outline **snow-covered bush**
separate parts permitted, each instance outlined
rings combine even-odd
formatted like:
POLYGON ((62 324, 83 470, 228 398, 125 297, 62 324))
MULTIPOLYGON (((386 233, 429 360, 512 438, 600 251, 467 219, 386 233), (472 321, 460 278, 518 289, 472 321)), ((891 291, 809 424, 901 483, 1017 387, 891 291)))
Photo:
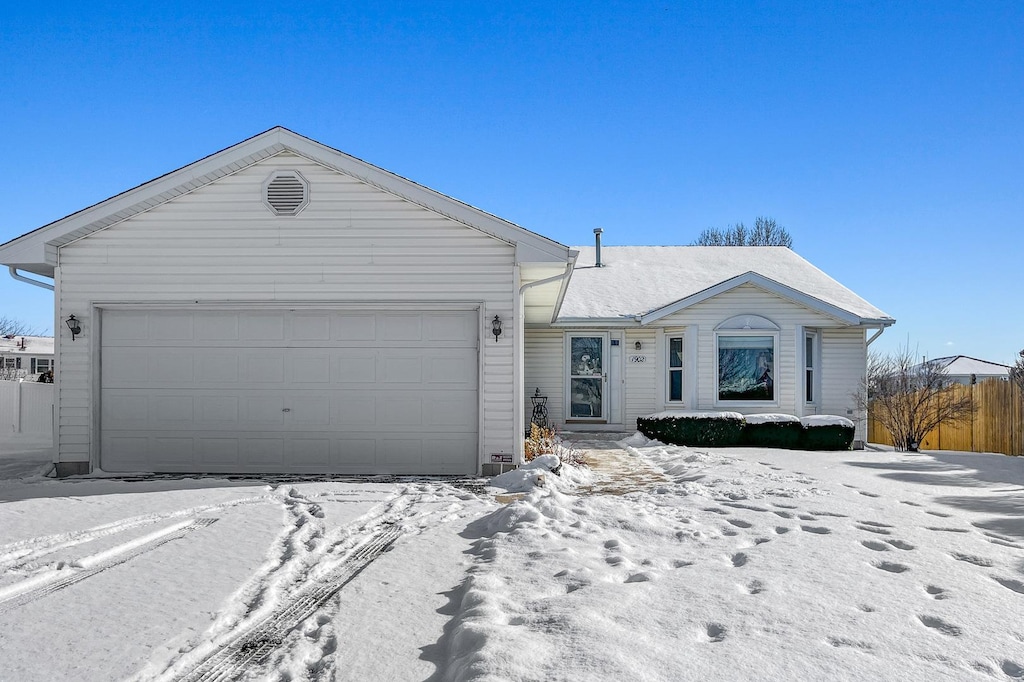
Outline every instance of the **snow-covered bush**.
POLYGON ((741 439, 741 444, 749 446, 794 449, 799 448, 803 431, 800 419, 792 415, 782 414, 760 414, 745 416, 741 439))
POLYGON ((736 412, 702 412, 670 411, 637 418, 637 428, 644 436, 670 444, 694 446, 715 447, 734 446, 740 444, 743 425, 743 416, 736 412))
POLYGON ((854 437, 854 423, 845 417, 830 415, 814 415, 801 419, 792 415, 778 414, 741 415, 735 412, 711 412, 669 411, 638 418, 637 429, 646 437, 670 444, 703 447, 750 446, 813 450, 850 450, 854 437))
POLYGON ((854 438, 855 427, 853 422, 845 417, 832 415, 812 415, 801 418, 802 432, 799 448, 807 450, 851 450, 854 438))

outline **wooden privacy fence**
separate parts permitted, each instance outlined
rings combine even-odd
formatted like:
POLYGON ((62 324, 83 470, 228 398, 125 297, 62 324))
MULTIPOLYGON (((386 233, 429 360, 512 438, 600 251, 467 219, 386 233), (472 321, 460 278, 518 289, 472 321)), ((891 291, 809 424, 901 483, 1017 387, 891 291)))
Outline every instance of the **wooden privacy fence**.
MULTIPOLYGON (((963 422, 942 425, 927 434, 920 444, 921 450, 950 450, 1003 453, 1009 455, 1024 455, 1024 399, 1019 388, 1011 382, 998 380, 989 380, 973 385, 954 384, 949 390, 972 395, 977 409, 973 417, 963 422)), ((892 436, 884 426, 869 417, 868 422, 868 441, 893 446, 892 436)))

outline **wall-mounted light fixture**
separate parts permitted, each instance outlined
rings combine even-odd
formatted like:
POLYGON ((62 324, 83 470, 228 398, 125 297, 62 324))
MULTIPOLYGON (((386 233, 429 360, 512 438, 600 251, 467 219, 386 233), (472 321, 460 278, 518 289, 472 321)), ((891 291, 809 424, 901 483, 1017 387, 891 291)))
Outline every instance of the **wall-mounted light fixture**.
POLYGON ((634 345, 636 351, 638 351, 642 350, 642 345, 641 341, 637 340, 634 345))
POLYGON ((72 335, 72 340, 81 333, 81 326, 79 320, 73 314, 68 317, 66 323, 72 335))
POLYGON ((495 338, 496 343, 498 341, 498 337, 502 334, 502 323, 500 317, 496 314, 491 322, 491 331, 495 338))

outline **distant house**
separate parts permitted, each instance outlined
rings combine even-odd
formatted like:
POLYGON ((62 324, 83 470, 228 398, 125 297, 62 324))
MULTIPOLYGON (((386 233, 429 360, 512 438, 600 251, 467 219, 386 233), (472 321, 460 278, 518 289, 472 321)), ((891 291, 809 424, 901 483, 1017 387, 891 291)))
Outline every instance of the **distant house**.
POLYGON ((540 389, 555 425, 576 430, 634 430, 638 416, 668 408, 805 414, 828 413, 859 418, 853 395, 866 371, 866 347, 894 320, 786 248, 609 247, 599 268, 595 246, 574 249, 283 128, 275 128, 1 245, 0 263, 54 280, 59 325, 56 460, 59 475, 102 470, 119 472, 480 474, 523 461, 523 434, 530 423, 531 396, 540 389))
POLYGON ((928 361, 930 363, 944 369, 947 377, 957 383, 968 385, 991 379, 1008 380, 1010 370, 1009 366, 961 355, 936 358, 928 361))
POLYGON ((35 379, 41 374, 52 370, 54 366, 55 337, 11 335, 0 336, 0 379, 13 379, 24 378, 35 379))

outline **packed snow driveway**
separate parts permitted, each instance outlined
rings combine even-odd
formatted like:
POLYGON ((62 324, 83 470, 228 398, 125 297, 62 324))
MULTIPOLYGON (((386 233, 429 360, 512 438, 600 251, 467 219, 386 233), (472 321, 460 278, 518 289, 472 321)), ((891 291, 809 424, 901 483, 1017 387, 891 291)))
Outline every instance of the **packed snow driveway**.
POLYGON ((444 593, 464 578, 459 559, 471 544, 459 534, 468 521, 492 509, 495 503, 457 484, 435 481, 234 485, 221 480, 36 482, 35 486, 0 485, 0 496, 20 498, 1 506, 4 523, 0 537, 0 680, 133 679, 146 680, 347 679, 361 670, 400 679, 427 678, 437 668, 424 654, 436 641, 448 619, 437 611, 447 603, 444 593), (376 641, 387 641, 391 663, 380 660, 381 650, 363 645, 376 629, 376 641), (390 629, 405 620, 404 638, 390 629))

